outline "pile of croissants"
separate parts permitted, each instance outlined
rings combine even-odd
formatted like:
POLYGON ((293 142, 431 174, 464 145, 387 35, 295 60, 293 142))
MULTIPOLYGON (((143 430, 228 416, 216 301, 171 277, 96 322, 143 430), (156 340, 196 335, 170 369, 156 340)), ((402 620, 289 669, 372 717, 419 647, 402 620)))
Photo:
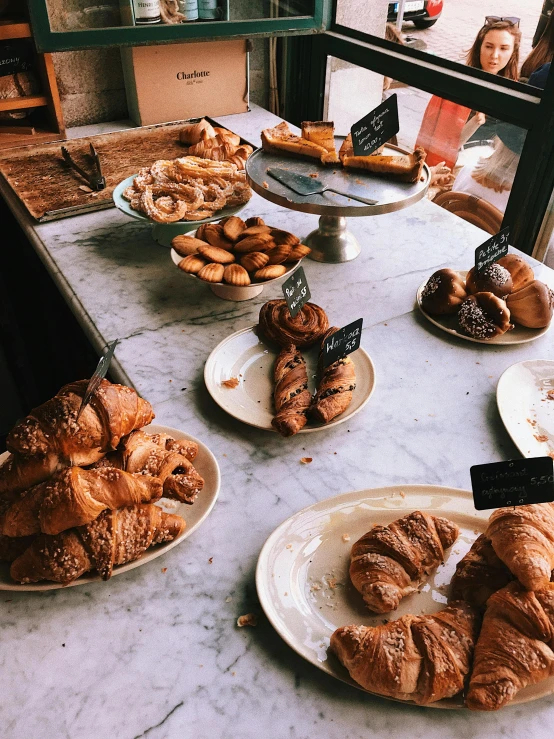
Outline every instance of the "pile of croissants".
POLYGON ((96 571, 104 579, 110 578, 114 566, 137 560, 150 546, 173 540, 184 531, 186 523, 179 515, 164 512, 155 502, 163 497, 191 505, 205 483, 192 463, 199 449, 195 442, 174 439, 164 434, 150 434, 140 430, 155 418, 151 405, 130 388, 103 380, 87 405, 81 406, 89 382, 83 380, 66 385, 51 399, 35 409, 11 430, 6 441, 10 454, 0 469, 0 561, 11 563, 10 575, 18 583, 28 583, 46 580, 67 584, 89 571, 96 571))
POLYGON ((224 128, 212 126, 207 120, 203 119, 196 123, 187 125, 180 131, 179 138, 180 142, 187 147, 187 155, 217 161, 229 161, 236 165, 239 170, 244 170, 247 158, 252 154, 253 148, 249 145, 242 145, 239 136, 224 128))
MULTIPOLYGON (((491 515, 485 533, 478 537, 468 552, 458 563, 453 577, 447 608, 430 615, 407 615, 376 627, 355 625, 341 627, 332 634, 330 647, 356 682, 371 692, 424 705, 464 692, 465 705, 472 710, 494 711, 507 704, 525 687, 554 675, 554 582, 550 582, 554 561, 554 502, 496 509, 491 515)), ((445 518, 415 511, 386 526, 376 525, 351 547, 350 579, 372 613, 387 613, 395 609, 403 597, 418 590, 429 574, 444 558, 444 551, 455 542, 459 534, 457 526, 445 518)))

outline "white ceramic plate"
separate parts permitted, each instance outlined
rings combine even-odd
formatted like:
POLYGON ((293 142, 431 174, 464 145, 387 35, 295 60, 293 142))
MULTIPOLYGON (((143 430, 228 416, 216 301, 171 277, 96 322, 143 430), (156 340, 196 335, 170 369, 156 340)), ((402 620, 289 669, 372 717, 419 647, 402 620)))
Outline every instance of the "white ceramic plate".
MULTIPOLYGON (((198 443, 198 453, 193 464, 206 482, 193 505, 189 505, 162 498, 157 504, 168 513, 174 513, 183 517, 187 525, 183 533, 174 540, 147 550, 138 560, 114 567, 113 577, 145 564, 162 555, 191 535, 199 527, 209 514, 215 504, 220 488, 220 473, 218 464, 212 452, 201 442, 192 436, 173 428, 152 424, 142 429, 150 433, 165 433, 176 439, 186 439, 198 443)), ((84 575, 67 585, 50 582, 19 584, 13 582, 9 575, 9 564, 0 562, 0 590, 23 591, 42 591, 99 582, 103 582, 99 575, 84 575)), ((8 453, 0 454, 0 464, 7 458, 8 453)))
MULTIPOLYGON (((285 279, 289 277, 299 265, 301 260, 299 260, 290 266, 290 267, 284 274, 277 278, 260 282, 256 282, 246 286, 240 286, 230 285, 226 283, 214 283, 204 282, 217 296, 227 300, 240 301, 252 299, 261 293, 265 286, 285 279)), ((173 263, 178 266, 179 262, 184 258, 180 255, 172 248, 170 252, 173 263)), ((199 280, 196 275, 183 272, 184 275, 199 280)))
MULTIPOLYGON (((395 619, 409 613, 431 613, 442 609, 446 603, 449 584, 457 563, 465 554, 479 533, 485 529, 489 513, 475 511, 471 492, 444 487, 419 485, 406 485, 351 492, 319 502, 295 514, 277 528, 266 541, 259 556, 256 574, 257 591, 262 607, 272 625, 289 646, 319 669, 361 690, 335 656, 328 651, 331 636, 336 628, 349 624, 382 625, 384 617, 395 619), (459 526, 461 535, 447 554, 446 560, 429 579, 419 592, 405 598, 393 614, 370 615, 359 594, 350 583, 348 574, 350 551, 353 543, 375 524, 387 524, 416 509, 447 517, 459 526)), ((512 704, 527 702, 554 693, 554 677, 520 691, 512 704)), ((461 698, 443 699, 429 707, 438 708, 463 708, 461 698)))
MULTIPOLYGON (((535 329, 528 328, 515 324, 513 329, 499 336, 497 336, 489 340, 479 339, 469 336, 458 330, 458 322, 457 315, 451 316, 432 316, 423 309, 421 303, 421 294, 428 280, 425 280, 418 289, 417 294, 417 304, 422 314, 433 324, 444 331, 465 340, 476 343, 495 345, 509 345, 525 343, 532 341, 546 333, 549 329, 551 324, 545 328, 535 329)), ((464 280, 468 271, 456 271, 464 280)))
MULTIPOLYGON (((273 415, 273 366, 278 353, 259 339, 254 326, 233 333, 219 344, 209 356, 204 369, 204 379, 208 391, 217 404, 231 416, 247 424, 266 430, 275 431, 271 425, 273 415), (221 383, 232 378, 237 378, 240 384, 235 388, 228 388, 221 383)), ((310 422, 298 433, 305 433, 327 429, 350 419, 363 408, 372 394, 375 384, 375 370, 371 359, 364 349, 360 348, 350 356, 356 369, 356 388, 353 392, 353 399, 346 411, 328 424, 314 424, 310 422)), ((318 347, 313 347, 302 352, 307 364, 310 392, 314 391, 318 354, 318 347)))
POLYGON ((524 457, 554 456, 554 360, 529 360, 512 365, 500 377, 497 387, 497 404, 501 418, 514 443, 524 457))

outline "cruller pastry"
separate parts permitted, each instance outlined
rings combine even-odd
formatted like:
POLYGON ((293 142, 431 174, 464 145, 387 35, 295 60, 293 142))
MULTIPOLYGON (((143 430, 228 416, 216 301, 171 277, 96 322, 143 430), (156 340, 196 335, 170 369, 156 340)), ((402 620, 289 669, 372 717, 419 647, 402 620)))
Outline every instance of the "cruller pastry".
POLYGON ((306 348, 320 341, 330 326, 328 318, 324 310, 315 304, 309 302, 304 305, 294 318, 290 314, 286 301, 282 299, 275 299, 267 302, 261 307, 259 317, 259 330, 262 338, 280 346, 286 346, 291 343, 300 348, 306 348))

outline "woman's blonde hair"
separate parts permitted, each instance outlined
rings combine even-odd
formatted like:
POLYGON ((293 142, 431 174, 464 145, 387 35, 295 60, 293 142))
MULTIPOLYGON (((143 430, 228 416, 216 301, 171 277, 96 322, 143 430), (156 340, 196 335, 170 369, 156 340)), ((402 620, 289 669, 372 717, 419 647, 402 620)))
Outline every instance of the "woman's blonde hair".
POLYGON ((485 24, 479 31, 466 59, 466 65, 482 70, 480 59, 481 48, 487 34, 491 31, 496 30, 507 31, 514 37, 514 49, 509 61, 503 69, 498 72, 498 75, 513 80, 518 80, 519 53, 521 37, 521 33, 518 27, 510 21, 499 21, 488 24, 485 24))

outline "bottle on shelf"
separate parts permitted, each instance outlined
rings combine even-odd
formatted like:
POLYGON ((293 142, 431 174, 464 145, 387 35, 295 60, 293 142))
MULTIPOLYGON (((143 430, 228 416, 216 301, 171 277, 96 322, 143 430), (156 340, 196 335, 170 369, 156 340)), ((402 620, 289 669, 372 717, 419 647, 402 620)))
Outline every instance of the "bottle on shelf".
POLYGON ((153 24, 161 22, 160 4, 160 0, 132 0, 133 4, 135 20, 135 24, 153 24))
POLYGON ((179 11, 184 17, 183 22, 197 21, 199 17, 199 4, 198 0, 179 0, 179 11))

